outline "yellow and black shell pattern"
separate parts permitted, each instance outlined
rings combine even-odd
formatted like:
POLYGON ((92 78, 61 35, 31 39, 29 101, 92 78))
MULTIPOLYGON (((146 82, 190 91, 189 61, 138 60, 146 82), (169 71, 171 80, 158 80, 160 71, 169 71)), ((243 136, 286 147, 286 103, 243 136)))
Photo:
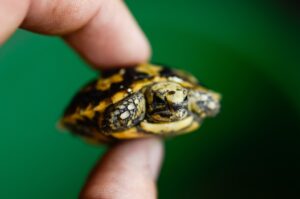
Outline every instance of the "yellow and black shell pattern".
POLYGON ((208 89, 199 83, 195 77, 182 71, 148 63, 144 63, 133 67, 119 68, 102 72, 102 76, 83 87, 74 97, 65 111, 60 123, 62 127, 88 140, 96 143, 109 142, 114 140, 125 139, 140 138, 150 136, 170 136, 190 132, 198 128, 205 117, 214 116, 218 113, 220 106, 219 102, 220 95, 208 89))

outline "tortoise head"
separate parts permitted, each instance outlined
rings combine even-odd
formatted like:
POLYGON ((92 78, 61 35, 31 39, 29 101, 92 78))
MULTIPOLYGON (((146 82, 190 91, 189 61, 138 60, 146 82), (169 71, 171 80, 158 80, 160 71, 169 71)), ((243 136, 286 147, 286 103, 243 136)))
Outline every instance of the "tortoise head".
POLYGON ((188 114, 188 90, 180 85, 176 83, 172 82, 160 82, 151 85, 147 87, 145 91, 145 95, 147 106, 147 113, 150 120, 154 122, 165 122, 178 121, 184 119, 188 114))
POLYGON ((145 96, 147 108, 147 113, 148 119, 154 122, 169 122, 182 120, 192 113, 195 117, 201 120, 206 117, 215 116, 219 112, 220 104, 219 105, 220 98, 219 94, 209 90, 199 90, 189 89, 185 88, 179 84, 174 82, 161 82, 150 85, 146 88, 145 92, 145 96))

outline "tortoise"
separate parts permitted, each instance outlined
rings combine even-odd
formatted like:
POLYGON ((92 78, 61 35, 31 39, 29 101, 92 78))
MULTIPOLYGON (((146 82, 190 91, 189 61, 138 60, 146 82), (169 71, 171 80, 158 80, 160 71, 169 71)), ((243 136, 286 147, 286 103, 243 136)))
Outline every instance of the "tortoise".
POLYGON ((195 77, 183 71, 156 64, 145 63, 132 67, 120 68, 107 70, 102 72, 102 78, 94 80, 82 88, 74 97, 69 105, 66 109, 61 120, 61 125, 66 129, 77 135, 95 143, 104 143, 124 139, 129 139, 146 137, 151 136, 160 136, 164 137, 177 135, 193 131, 199 127, 205 118, 215 116, 219 112, 220 106, 220 95, 199 83, 195 77))

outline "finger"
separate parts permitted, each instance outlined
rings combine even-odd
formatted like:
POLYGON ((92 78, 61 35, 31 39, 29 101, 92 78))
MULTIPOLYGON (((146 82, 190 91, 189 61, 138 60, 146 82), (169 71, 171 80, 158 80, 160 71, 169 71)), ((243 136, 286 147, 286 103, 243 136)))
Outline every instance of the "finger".
POLYGON ((107 0, 101 7, 99 11, 91 21, 83 28, 78 31, 64 37, 68 42, 94 66, 98 67, 113 66, 128 66, 142 62, 144 62, 149 59, 150 53, 150 48, 147 40, 135 21, 122 1, 118 0, 107 0))
POLYGON ((33 0, 29 13, 24 23, 24 27, 39 32, 50 34, 61 34, 88 62, 97 67, 127 65, 135 64, 147 60, 150 54, 149 45, 143 34, 137 24, 124 4, 121 0, 59 0, 47 0, 41 1, 33 0))
POLYGON ((16 0, 0 0, 0 25, 1 23, 0 30, 0 47, 4 42, 4 41, 8 39, 8 38, 16 29, 22 22, 24 18, 26 15, 29 5, 29 1, 25 0, 24 1, 16 0))
POLYGON ((0 0, 0 8, 4 1, 11 6, 11 12, 7 11, 0 15, 0 22, 5 20, 8 17, 14 19, 8 25, 5 23, 4 31, 0 31, 0 42, 5 40, 10 33, 11 33, 19 26, 23 19, 22 27, 32 31, 47 34, 58 35, 62 35, 67 42, 72 46, 90 63, 95 67, 114 66, 124 66, 146 61, 149 57, 150 53, 150 47, 144 35, 126 7, 121 0, 24 0, 24 5, 20 8, 16 9, 17 6, 11 3, 11 1, 18 5, 19 0, 0 0), (6 32, 4 37, 2 32, 6 32))
POLYGON ((159 172, 163 151, 161 141, 155 138, 149 139, 142 139, 123 142, 113 147, 109 151, 102 159, 92 172, 81 194, 80 198, 89 199, 93 198, 94 199, 111 198, 150 199, 156 198, 156 193, 155 180, 159 172))

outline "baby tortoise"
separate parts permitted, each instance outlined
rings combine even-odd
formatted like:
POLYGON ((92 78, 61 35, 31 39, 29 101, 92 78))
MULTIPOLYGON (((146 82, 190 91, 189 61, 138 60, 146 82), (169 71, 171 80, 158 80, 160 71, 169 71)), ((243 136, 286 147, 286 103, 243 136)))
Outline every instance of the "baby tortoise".
POLYGON ((152 135, 167 136, 181 134, 193 131, 199 127, 204 118, 214 116, 219 112, 220 106, 219 102, 220 95, 208 89, 199 83, 195 77, 182 71, 159 65, 155 65, 146 63, 132 68, 123 68, 104 71, 101 78, 93 81, 83 88, 73 99, 67 108, 61 121, 62 126, 75 134, 94 142, 98 143, 111 141, 121 139, 128 139, 144 137, 152 135))

